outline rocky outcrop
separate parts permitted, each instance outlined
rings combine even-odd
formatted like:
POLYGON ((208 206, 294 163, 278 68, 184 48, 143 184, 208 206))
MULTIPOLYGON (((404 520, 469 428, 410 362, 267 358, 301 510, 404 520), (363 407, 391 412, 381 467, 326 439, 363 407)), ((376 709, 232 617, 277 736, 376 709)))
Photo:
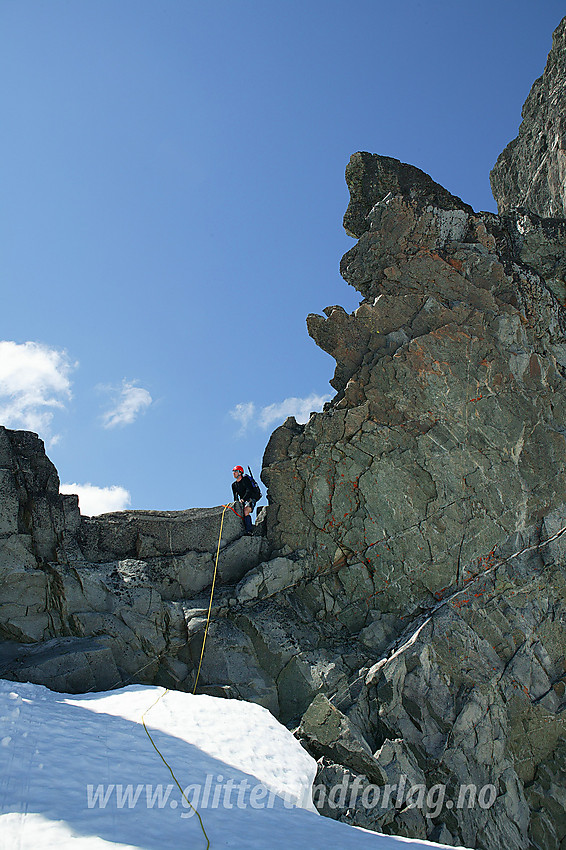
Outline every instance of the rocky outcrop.
POLYGON ((391 197, 372 206, 367 229, 342 262, 343 273, 365 298, 352 317, 333 307, 327 317, 309 316, 309 330, 317 342, 339 360, 333 383, 339 394, 325 413, 313 416, 305 427, 288 422, 274 433, 266 450, 263 475, 275 506, 269 517, 269 538, 279 554, 305 548, 314 569, 328 569, 344 560, 359 567, 366 598, 380 599, 378 607, 391 615, 406 616, 409 604, 417 607, 463 577, 465 566, 486 555, 506 537, 534 525, 546 506, 565 503, 562 371, 565 365, 561 307, 542 279, 515 258, 506 229, 494 215, 469 213, 466 208, 445 211, 423 201, 420 210, 409 194, 391 197))
POLYGON ((556 264, 545 261, 560 241, 531 214, 533 237, 518 238, 514 219, 475 213, 419 176, 418 191, 406 187, 407 166, 397 162, 399 180, 391 180, 392 160, 364 153, 353 156, 346 175, 353 180, 353 210, 368 209, 365 221, 356 225, 359 242, 342 260, 342 274, 365 298, 351 316, 336 306, 308 319, 310 335, 338 361, 333 381, 337 398, 303 427, 289 420, 271 436, 262 470, 273 504, 267 521, 274 554, 287 558, 299 550, 309 582, 309 603, 376 661, 341 688, 326 691, 327 703, 318 696, 302 719, 299 734, 321 765, 319 779, 330 789, 365 776, 356 800, 323 811, 369 828, 478 847, 560 847, 565 814, 560 790, 548 782, 548 764, 563 744, 564 664, 566 489, 564 313, 556 293, 556 264), (400 797, 373 808, 359 801, 403 776, 408 788, 443 786, 450 804, 438 813, 400 797), (491 807, 458 805, 459 790, 468 785, 494 795, 491 807), (547 799, 543 805, 538 774, 546 777, 547 799), (369 186, 365 204, 358 196, 369 186))
MULTIPOLYGON (((198 600, 198 594, 211 584, 223 507, 175 512, 133 511, 92 518, 80 516, 77 496, 60 495, 58 474, 45 454, 42 442, 34 434, 0 428, 0 574, 2 585, 0 609, 0 676, 42 683, 59 690, 74 692, 113 687, 133 681, 164 683, 189 690, 200 651, 207 603, 198 600), (188 650, 189 633, 194 637, 188 650)), ((225 512, 218 564, 218 582, 236 584, 244 574, 261 561, 267 545, 263 536, 242 537, 242 520, 229 510, 225 512)))
POLYGON ((218 563, 218 579, 208 640, 199 680, 199 690, 228 697, 252 699, 289 723, 298 718, 319 690, 346 684, 363 664, 376 659, 348 645, 349 634, 335 636, 333 626, 306 608, 299 597, 306 585, 305 566, 298 554, 269 559, 270 544, 265 535, 265 510, 259 515, 254 536, 242 536, 243 522, 232 510, 221 507, 173 512, 129 511, 89 518, 79 515, 77 497, 59 495, 59 479, 37 435, 0 428, 0 515, 3 523, 0 532, 0 675, 6 678, 42 683, 58 690, 73 692, 104 689, 134 682, 158 683, 191 691, 200 657, 221 520, 224 513, 218 563))
POLYGON ((394 196, 404 196, 410 200, 415 209, 420 210, 431 204, 438 209, 447 211, 463 209, 472 213, 472 208, 450 193, 427 174, 414 166, 400 162, 394 158, 382 156, 377 157, 367 152, 358 152, 351 157, 346 169, 346 180, 350 194, 350 200, 343 222, 346 233, 355 238, 360 238, 369 228, 369 216, 375 204, 394 196))
POLYGON ((517 136, 500 155, 491 173, 492 189, 500 214, 516 208, 522 207, 543 218, 566 218, 566 17, 554 32, 552 46, 543 75, 535 81, 522 109, 522 122, 517 136))

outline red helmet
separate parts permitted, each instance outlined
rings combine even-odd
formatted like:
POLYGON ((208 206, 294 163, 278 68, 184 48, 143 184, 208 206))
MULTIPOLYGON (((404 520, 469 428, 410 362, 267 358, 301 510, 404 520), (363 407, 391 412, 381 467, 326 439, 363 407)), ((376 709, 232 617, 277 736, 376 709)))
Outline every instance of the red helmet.
POLYGON ((233 468, 233 472, 240 472, 242 475, 244 472, 244 470, 242 466, 238 465, 233 468))

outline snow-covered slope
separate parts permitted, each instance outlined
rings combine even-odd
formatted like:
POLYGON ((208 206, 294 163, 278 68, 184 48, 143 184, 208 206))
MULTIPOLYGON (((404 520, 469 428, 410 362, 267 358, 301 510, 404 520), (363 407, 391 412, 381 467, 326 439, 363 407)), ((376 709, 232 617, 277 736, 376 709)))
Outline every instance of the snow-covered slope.
POLYGON ((317 766, 287 729, 278 723, 267 710, 249 703, 138 686, 109 692, 76 696, 57 694, 41 686, 0 681, 0 849, 5 850, 63 850, 68 847, 92 850, 135 848, 146 850, 176 850, 181 847, 206 850, 207 840, 189 799, 198 811, 211 848, 278 848, 403 850, 408 844, 412 850, 438 845, 383 836, 320 817, 311 803, 311 788, 317 766), (165 762, 154 748, 141 722, 144 712, 146 725, 165 762), (185 800, 174 779, 185 792, 185 800))

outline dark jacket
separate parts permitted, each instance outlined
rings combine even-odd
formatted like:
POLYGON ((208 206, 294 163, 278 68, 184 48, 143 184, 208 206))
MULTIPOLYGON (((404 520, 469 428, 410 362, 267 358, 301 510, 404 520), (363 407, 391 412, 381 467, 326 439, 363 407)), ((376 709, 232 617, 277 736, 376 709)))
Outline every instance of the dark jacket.
POLYGON ((255 501, 253 487, 250 478, 247 474, 244 474, 240 480, 232 482, 232 489, 234 497, 234 500, 249 501, 255 501))

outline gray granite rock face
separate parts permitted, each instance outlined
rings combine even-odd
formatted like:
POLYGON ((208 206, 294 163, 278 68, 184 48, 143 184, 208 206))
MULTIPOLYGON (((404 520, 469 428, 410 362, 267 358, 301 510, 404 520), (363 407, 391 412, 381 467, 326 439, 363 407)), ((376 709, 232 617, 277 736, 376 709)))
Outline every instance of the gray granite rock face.
POLYGON ((500 214, 516 208, 524 208, 543 218, 566 218, 566 17, 554 32, 552 46, 543 75, 535 81, 522 109, 522 120, 517 137, 511 141, 500 155, 491 173, 491 186, 500 214))

